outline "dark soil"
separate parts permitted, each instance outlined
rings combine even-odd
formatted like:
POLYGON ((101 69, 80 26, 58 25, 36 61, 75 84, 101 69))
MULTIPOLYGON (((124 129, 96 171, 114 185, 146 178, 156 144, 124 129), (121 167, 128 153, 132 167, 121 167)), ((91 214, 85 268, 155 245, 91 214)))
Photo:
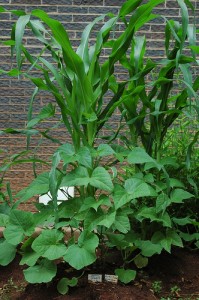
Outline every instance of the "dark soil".
POLYGON ((96 265, 91 269, 88 268, 80 279, 77 286, 70 289, 68 294, 63 296, 58 293, 56 287, 58 280, 63 277, 79 276, 82 273, 76 273, 70 268, 64 264, 58 264, 58 275, 53 282, 49 284, 36 284, 32 285, 25 282, 23 275, 23 267, 18 265, 20 257, 18 257, 8 266, 4 267, 0 267, 0 300, 28 300, 39 299, 43 300, 47 299, 60 300, 64 299, 79 300, 114 300, 118 299, 123 300, 153 300, 157 299, 168 300, 180 299, 193 300, 199 300, 199 253, 194 251, 190 251, 182 249, 174 249, 171 255, 164 253, 151 259, 149 265, 143 270, 138 270, 136 280, 126 286, 120 283, 114 284, 105 282, 101 283, 88 283, 88 274, 97 273, 114 274, 114 269, 118 266, 120 258, 117 253, 112 253, 106 262, 105 267, 100 265, 96 265))

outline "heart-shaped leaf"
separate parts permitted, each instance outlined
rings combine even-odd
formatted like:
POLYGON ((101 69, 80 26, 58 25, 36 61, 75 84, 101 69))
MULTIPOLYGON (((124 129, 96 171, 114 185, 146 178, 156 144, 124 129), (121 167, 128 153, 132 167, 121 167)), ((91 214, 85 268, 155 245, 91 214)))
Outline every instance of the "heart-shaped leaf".
POLYGON ((133 280, 134 280, 136 276, 136 272, 135 270, 125 269, 117 269, 116 268, 115 273, 118 277, 119 280, 125 284, 127 284, 133 280))
POLYGON ((66 249, 67 249, 63 242, 61 242, 61 241, 63 237, 63 233, 55 229, 51 229, 53 230, 44 230, 40 235, 40 236, 35 239, 32 245, 32 249, 37 253, 44 257, 48 258, 49 260, 53 260, 57 259, 61 257, 66 253, 66 249))
POLYGON ((0 265, 5 266, 9 264, 14 258, 16 253, 16 246, 13 245, 9 243, 5 240, 1 240, 0 243, 0 265))
POLYGON ((57 285, 57 289, 60 294, 64 295, 68 293, 69 287, 70 286, 72 287, 77 285, 78 281, 78 279, 74 277, 71 280, 67 278, 63 278, 59 281, 57 285))
POLYGON ((56 265, 52 262, 45 259, 38 264, 39 265, 32 266, 27 269, 23 271, 26 281, 30 283, 45 283, 49 282, 55 277, 57 270, 57 269, 56 265))
POLYGON ((74 244, 68 247, 66 254, 64 257, 65 261, 67 262, 73 267, 78 270, 79 270, 86 266, 91 264, 96 260, 96 256, 95 252, 97 245, 98 247, 99 240, 97 236, 93 233, 85 231, 83 231, 80 236, 78 240, 78 244, 74 244))
POLYGON ((4 236, 8 242, 14 245, 18 244, 22 241, 25 236, 29 236, 33 233, 35 229, 34 228, 33 214, 32 213, 18 210, 12 210, 10 214, 10 219, 9 223, 5 229, 4 232, 4 236))

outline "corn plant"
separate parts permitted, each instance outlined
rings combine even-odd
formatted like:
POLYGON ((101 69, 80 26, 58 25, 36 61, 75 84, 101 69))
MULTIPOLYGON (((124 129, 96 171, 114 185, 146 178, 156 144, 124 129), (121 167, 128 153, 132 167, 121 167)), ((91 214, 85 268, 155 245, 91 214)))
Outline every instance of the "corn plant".
MULTIPOLYGON (((139 6, 142 1, 128 2, 124 3, 120 11, 118 16, 101 16, 96 19, 86 27, 82 35, 82 39, 80 44, 76 51, 73 49, 67 33, 62 24, 48 16, 44 11, 38 10, 32 11, 30 15, 23 12, 12 12, 20 16, 13 28, 12 33, 12 49, 16 51, 17 66, 17 70, 10 71, 9 74, 19 73, 21 75, 29 78, 36 86, 38 90, 44 90, 50 92, 54 97, 61 111, 62 120, 76 150, 82 145, 86 145, 93 146, 96 137, 100 128, 106 121, 105 115, 111 115, 116 107, 118 102, 127 82, 120 84, 117 91, 108 104, 104 107, 104 97, 110 87, 113 78, 115 78, 114 66, 128 49, 134 35, 147 21, 155 16, 151 14, 152 8, 163 1, 161 0, 155 1, 150 1, 146 4, 139 6), (29 53, 23 42, 24 32, 26 28, 30 29, 37 40, 41 43, 42 49, 40 54, 35 57, 29 53), (130 20, 124 32, 117 38, 109 39, 110 33, 114 31, 114 27, 117 21, 125 18, 126 14, 131 14, 130 20), (109 17, 97 34, 94 45, 89 46, 89 37, 94 25, 106 17, 109 17), (103 49, 107 43, 111 44, 111 53, 107 60, 100 64, 100 56, 103 49), (30 69, 26 72, 21 71, 24 59, 28 60, 31 64, 30 69), (39 71, 40 75, 38 78, 30 74, 33 69, 39 71), (48 61, 44 54, 50 54, 53 62, 48 61)), ((29 115, 29 122, 27 127, 30 129, 43 119, 54 114, 54 107, 48 104, 41 112, 38 118, 31 120, 31 113, 29 115)), ((138 90, 133 89, 128 92, 132 94, 137 94, 138 90)), ((30 112, 31 112, 33 103, 30 103, 30 112)))
POLYGON ((189 2, 187 2, 188 8, 183 0, 179 0, 178 3, 180 7, 182 19, 181 23, 173 20, 165 20, 166 24, 165 29, 165 57, 154 63, 150 58, 146 59, 146 50, 147 42, 144 36, 137 36, 133 38, 131 45, 130 57, 125 54, 121 57, 120 61, 124 68, 128 70, 130 80, 123 95, 124 98, 126 93, 133 89, 141 89, 140 93, 136 95, 130 95, 122 104, 120 108, 124 113, 126 121, 130 131, 129 142, 134 146, 138 145, 140 140, 147 153, 160 161, 162 154, 162 148, 163 142, 168 130, 174 122, 181 114, 183 109, 194 104, 193 98, 198 102, 198 97, 197 93, 199 86, 199 76, 193 77, 194 73, 194 67, 197 67, 196 62, 196 56, 194 52, 196 41, 196 29, 195 24, 189 24, 188 6, 194 14, 194 6, 189 2))

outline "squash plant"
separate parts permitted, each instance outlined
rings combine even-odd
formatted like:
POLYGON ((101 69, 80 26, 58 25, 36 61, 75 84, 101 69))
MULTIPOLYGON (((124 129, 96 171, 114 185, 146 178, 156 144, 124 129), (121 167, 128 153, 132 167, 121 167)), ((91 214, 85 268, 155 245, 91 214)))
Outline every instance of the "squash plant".
MULTIPOLYGON (((188 216, 184 219, 176 217, 168 210, 173 204, 178 205, 194 196, 185 190, 181 182, 173 178, 169 178, 166 171, 166 165, 161 164, 147 154, 143 148, 136 147, 132 150, 115 149, 104 143, 90 153, 89 148, 83 147, 82 158, 79 162, 79 153, 72 152, 71 144, 63 144, 55 153, 51 171, 40 175, 24 190, 17 195, 19 199, 11 208, 3 211, 0 215, 1 224, 5 226, 4 237, 0 245, 1 253, 0 263, 6 266, 14 257, 18 246, 22 256, 21 263, 29 266, 24 272, 26 280, 31 283, 49 282, 55 277, 57 270, 55 260, 61 259, 77 270, 83 269, 97 260, 102 260, 108 249, 115 247, 122 253, 124 262, 120 269, 114 270, 121 281, 127 283, 135 278, 136 270, 129 267, 132 260, 138 268, 146 266, 148 262, 148 258, 155 254, 160 254, 162 250, 171 251, 172 245, 183 247, 183 242, 187 237, 180 228, 185 224, 195 224, 196 220, 188 216), (51 176, 54 172, 53 184, 57 184, 59 188, 66 185, 79 187, 79 194, 67 201, 63 201, 60 205, 55 206, 53 197, 49 205, 37 204, 38 213, 25 212, 18 209, 19 202, 26 200, 39 193, 46 193, 52 184, 51 176), (107 156, 114 161, 119 156, 122 163, 127 163, 131 166, 142 165, 144 171, 129 175, 127 179, 120 176, 112 175, 103 167, 97 166, 89 174, 84 161, 91 161, 91 157, 98 161, 107 156), (58 168, 59 158, 68 165, 78 164, 71 172, 64 163, 64 169, 58 168), (41 227, 42 231, 39 236, 35 235, 35 227, 41 227), (70 235, 66 241, 64 236, 66 232, 70 235), (100 248, 100 257, 96 256, 100 248), (89 192, 92 186, 92 193, 89 192)), ((58 290, 61 292, 77 282, 77 278, 63 278, 58 285, 58 290)), ((198 240, 198 235, 194 234, 193 240, 198 240)))
MULTIPOLYGON (((60 144, 51 158, 50 171, 38 175, 28 187, 17 194, 14 202, 2 204, 0 210, 0 224, 5 227, 0 246, 0 265, 6 265, 12 261, 18 248, 22 256, 21 263, 29 266, 24 272, 26 280, 31 283, 49 282, 56 276, 57 268, 55 261, 60 259, 79 271, 97 260, 97 248, 101 251, 101 260, 110 247, 117 247, 123 255, 124 264, 115 271, 121 281, 127 283, 135 278, 136 272, 128 266, 133 260, 137 267, 146 266, 149 257, 164 250, 170 252, 172 244, 182 248, 185 237, 179 228, 185 224, 195 224, 197 220, 188 217, 184 219, 176 218, 170 209, 173 204, 180 205, 184 200, 194 198, 178 180, 169 177, 168 170, 171 160, 160 159, 160 147, 166 131, 187 103, 188 96, 193 96, 198 88, 198 77, 193 84, 185 75, 189 65, 194 59, 183 55, 182 50, 185 40, 185 35, 178 24, 168 21, 166 27, 167 36, 165 40, 167 59, 160 62, 144 61, 145 39, 141 37, 135 37, 135 33, 147 22, 156 17, 151 11, 163 0, 153 0, 141 5, 142 0, 124 2, 118 16, 108 15, 97 18, 85 28, 80 45, 75 52, 72 47, 67 32, 59 22, 49 17, 44 11, 36 10, 28 14, 22 11, 11 11, 19 17, 12 30, 11 40, 3 43, 12 47, 12 53, 16 52, 17 68, 5 73, 11 76, 24 76, 32 81, 36 87, 30 102, 27 127, 22 131, 9 128, 0 133, 27 134, 27 147, 32 135, 38 133, 60 144), (55 115, 55 105, 51 103, 43 108, 35 119, 32 114, 35 97, 39 91, 47 91, 53 96, 61 113, 61 120, 72 143, 64 143, 49 136, 50 127, 47 131, 37 130, 37 124, 55 115), (131 133, 131 141, 124 147, 114 144, 114 140, 119 132, 115 133, 109 144, 95 145, 100 132, 115 111, 119 107, 131 133), (37 213, 21 211, 19 205, 37 195, 47 193, 49 190, 53 200, 46 206, 36 202, 37 213), (26 28, 30 29, 42 46, 40 54, 35 56, 29 52, 23 43, 26 28), (174 70, 179 67, 186 78, 180 79, 186 85, 181 94, 169 99, 169 92, 174 79, 174 70), (64 186, 76 186, 76 196, 60 204, 57 193, 64 186), (118 82, 114 67, 119 61, 129 72, 129 76, 122 82, 118 82), (97 34, 94 45, 89 46, 89 38, 94 26, 106 16, 107 20, 97 34), (162 67, 156 80, 152 82, 151 92, 147 93, 148 85, 144 77, 160 66, 162 67), (110 37, 118 20, 124 22, 125 30, 118 38, 110 37), (110 47, 110 56, 101 62, 101 54, 104 47, 110 47), (169 47, 171 33, 176 40, 174 50, 170 52, 169 47), (115 161, 127 170, 125 175, 114 168, 115 161), (149 110, 150 131, 146 128, 145 120, 149 110), (106 94, 112 90, 113 94, 107 105, 105 100, 106 94), (39 236, 35 235, 35 230, 38 226, 43 229, 39 236), (169 109, 170 100, 175 100, 176 107, 169 109), (138 103, 142 100, 141 113, 137 114, 138 103), (22 68, 27 61, 31 64, 27 71, 22 68), (65 231, 70 232, 70 237, 65 241, 65 231), (138 147, 139 137, 143 147, 138 147), (39 75, 35 78, 34 69, 39 75), (50 54, 50 61, 45 54, 50 54), (130 48, 131 54, 127 55, 130 48)), ((67 292, 69 287, 77 284, 78 278, 63 278, 58 284, 58 290, 63 294, 67 292)), ((11 165, 27 161, 48 163, 35 158, 21 159, 22 153, 13 157, 10 162, 6 163, 2 170, 6 171, 11 165)), ((187 11, 184 2, 179 0, 183 14, 183 31, 191 33, 184 24, 187 11)), ((8 185, 8 193, 11 200, 12 196, 8 185)), ((194 235, 193 240, 198 240, 198 236, 194 235)), ((2 7, 1 12, 7 13, 2 7)))

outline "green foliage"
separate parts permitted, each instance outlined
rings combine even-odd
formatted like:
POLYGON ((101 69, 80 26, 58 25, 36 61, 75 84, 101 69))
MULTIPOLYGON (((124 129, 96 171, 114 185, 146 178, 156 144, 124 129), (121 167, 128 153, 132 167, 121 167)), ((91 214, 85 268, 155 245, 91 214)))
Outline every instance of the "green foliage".
POLYGON ((13 245, 7 242, 6 240, 2 239, 0 241, 0 265, 5 266, 9 264, 14 258, 16 253, 16 247, 13 245))
POLYGON ((24 274, 26 281, 28 281, 30 283, 45 283, 49 282, 55 277, 57 269, 56 265, 54 264, 55 263, 48 260, 44 259, 37 264, 28 268, 29 269, 24 270, 24 274))
POLYGON ((51 229, 53 230, 45 230, 41 233, 39 237, 36 238, 32 244, 32 249, 41 256, 49 259, 50 260, 54 260, 59 258, 63 256, 66 252, 66 247, 63 243, 62 241, 64 234, 55 229, 51 229))
POLYGON ((67 278, 63 278, 59 281, 57 285, 57 289, 60 294, 64 295, 68 293, 69 287, 73 287, 77 285, 78 281, 78 279, 74 277, 70 280, 67 278))
MULTIPOLYGON (((141 0, 124 2, 117 16, 110 15, 100 16, 87 26, 83 32, 80 44, 76 52, 72 47, 68 34, 61 23, 53 19, 42 10, 34 10, 29 14, 19 11, 11 11, 18 16, 12 31, 12 40, 4 43, 11 47, 16 56, 17 69, 1 72, 10 76, 23 76, 33 82, 36 87, 30 101, 26 128, 20 131, 10 128, 3 130, 0 134, 25 134, 27 138, 27 151, 14 155, 5 161, 0 169, 3 173, 1 184, 6 171, 13 165, 32 161, 35 178, 28 187, 13 196, 9 184, 6 185, 6 195, 1 191, 0 226, 5 227, 0 245, 0 265, 6 265, 14 259, 17 247, 22 257, 20 264, 29 266, 24 271, 25 279, 31 283, 46 283, 52 281, 58 271, 54 260, 58 259, 77 270, 83 270, 100 259, 103 260, 105 253, 116 247, 121 252, 124 264, 114 271, 121 282, 126 284, 135 279, 136 271, 131 269, 130 263, 134 263, 138 269, 146 266, 150 257, 163 251, 171 252, 172 246, 183 247, 186 242, 199 246, 198 217, 190 209, 182 211, 183 207, 190 207, 197 202, 198 192, 194 177, 188 176, 187 180, 192 188, 187 188, 186 182, 177 177, 182 162, 169 152, 170 144, 166 143, 172 124, 180 118, 189 105, 198 113, 197 91, 199 87, 199 79, 192 76, 192 66, 197 63, 196 56, 198 49, 195 45, 195 34, 189 22, 188 10, 186 4, 192 9, 191 2, 178 1, 181 11, 181 24, 173 20, 165 20, 165 59, 155 62, 145 56, 147 44, 146 38, 138 35, 137 31, 144 25, 156 17, 151 11, 163 0, 151 0, 141 6, 141 0), (29 149, 31 137, 37 133, 59 145, 49 162, 41 160, 37 157, 36 149, 33 156, 29 149), (72 143, 65 143, 49 135, 51 128, 44 131, 38 128, 40 123, 54 117, 57 108, 61 111, 61 123, 72 143), (100 131, 107 123, 118 107, 121 112, 120 126, 107 141, 97 146, 97 140, 100 136, 100 131), (37 212, 33 213, 20 210, 20 204, 42 194, 51 193, 51 200, 48 205, 36 203, 37 212), (33 117, 34 101, 39 91, 46 91, 54 97, 56 104, 50 103, 42 108, 37 117, 33 117), (26 29, 30 30, 37 41, 41 43, 42 51, 35 56, 30 53, 23 42, 26 33, 26 29), (57 191, 65 186, 75 186, 75 197, 61 202, 57 191), (118 37, 110 37, 118 20, 124 23, 125 29, 118 37), (98 31, 92 46, 89 42, 94 26, 104 19, 108 19, 98 31), (128 74, 123 83, 118 80, 115 68, 118 63, 128 74), (49 170, 38 175, 35 167, 36 163, 49 165, 49 170), (110 56, 101 62, 101 53, 106 46, 110 49, 110 56), (124 123, 129 129, 130 136, 123 133, 124 123), (37 237, 35 231, 38 227, 43 230, 37 237), (70 233, 70 238, 65 240, 65 232, 70 233), (28 70, 24 67, 27 62, 31 65, 28 70), (106 97, 107 93, 111 94, 107 104, 106 97), (194 106, 189 102, 195 97, 194 106), (96 256, 99 248, 102 256, 96 256), (120 145, 114 144, 119 137, 120 145), (186 54, 187 49, 191 50, 191 55, 186 54), (177 87, 179 91, 172 92, 177 87)), ((63 295, 67 293, 69 288, 77 284, 77 278, 68 279, 64 277, 58 282, 57 289, 63 295)), ((186 169, 190 170, 193 149, 197 143, 198 131, 196 131, 186 150, 186 169)), ((160 293, 160 285, 157 281, 153 288, 156 293, 160 293)))
POLYGON ((127 284, 133 280, 135 279, 136 275, 136 271, 128 269, 127 270, 125 269, 117 269, 116 268, 115 273, 118 277, 121 282, 125 284, 127 284))
POLYGON ((94 233, 84 230, 78 239, 78 243, 70 245, 67 250, 65 255, 64 256, 64 260, 70 264, 73 267, 78 270, 83 268, 88 265, 92 264, 96 259, 96 249, 99 243, 99 239, 98 238, 94 233))
POLYGON ((162 289, 162 282, 160 281, 155 281, 153 282, 151 287, 154 292, 154 293, 159 294, 161 293, 162 289))

